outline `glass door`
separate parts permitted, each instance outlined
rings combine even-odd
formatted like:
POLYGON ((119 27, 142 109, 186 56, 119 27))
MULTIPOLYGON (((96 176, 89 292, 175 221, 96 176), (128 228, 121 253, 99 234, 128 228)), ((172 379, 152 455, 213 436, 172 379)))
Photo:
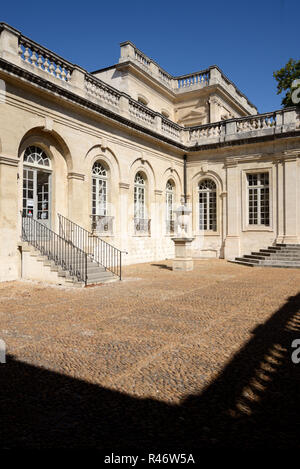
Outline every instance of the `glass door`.
POLYGON ((35 168, 28 168, 24 167, 23 172, 23 217, 33 218, 44 224, 46 226, 50 228, 51 224, 51 214, 50 193, 51 173, 35 168))

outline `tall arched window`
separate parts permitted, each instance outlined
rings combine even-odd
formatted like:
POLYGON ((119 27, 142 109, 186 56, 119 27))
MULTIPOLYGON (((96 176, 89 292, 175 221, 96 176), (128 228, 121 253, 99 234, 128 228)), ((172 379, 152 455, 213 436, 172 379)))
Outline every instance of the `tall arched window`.
POLYGON ((138 172, 135 177, 134 184, 134 217, 137 219, 145 219, 145 178, 143 174, 139 172, 138 172))
POLYGON ((134 182, 134 220, 135 232, 139 233, 141 232, 146 233, 150 233, 150 220, 147 219, 146 206, 146 178, 143 173, 137 172, 134 182))
POLYGON ((108 174, 106 168, 98 161, 94 163, 92 170, 93 185, 92 190, 92 214, 94 215, 103 216, 107 215, 107 208, 108 186, 108 174))
POLYGON ((173 208, 175 192, 174 184, 172 180, 168 180, 166 187, 166 232, 169 233, 174 233, 174 225, 173 208))
POLYGON ((200 181, 198 186, 199 202, 199 229, 207 231, 217 231, 216 194, 216 185, 214 181, 210 179, 207 179, 200 181))
POLYGON ((30 146, 26 148, 23 159, 23 217, 32 217, 45 225, 50 227, 51 209, 50 191, 51 181, 51 163, 50 159, 44 151, 40 147, 34 146, 30 146))
POLYGON ((108 206, 109 176, 109 172, 104 165, 100 161, 96 161, 93 166, 92 171, 92 229, 98 233, 109 235, 113 234, 113 219, 114 217, 109 214, 108 206))

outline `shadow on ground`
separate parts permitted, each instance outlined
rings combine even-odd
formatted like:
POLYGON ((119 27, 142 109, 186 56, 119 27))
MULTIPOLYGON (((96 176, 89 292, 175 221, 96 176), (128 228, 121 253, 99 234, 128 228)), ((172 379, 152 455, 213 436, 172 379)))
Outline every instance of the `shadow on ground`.
POLYGON ((139 399, 27 364, 9 357, 6 365, 0 365, 0 390, 1 418, 0 435, 2 448, 27 447, 93 447, 116 450, 124 448, 147 449, 174 449, 178 453, 180 449, 190 449, 208 447, 299 447, 300 425, 300 366, 291 362, 291 343, 296 338, 300 338, 300 295, 293 297, 265 323, 253 331, 253 336, 233 358, 216 379, 201 394, 188 397, 181 405, 175 406, 149 399, 139 399))
POLYGON ((173 270, 172 267, 169 266, 165 264, 151 264, 151 266, 157 267, 161 269, 170 270, 172 271, 173 270))

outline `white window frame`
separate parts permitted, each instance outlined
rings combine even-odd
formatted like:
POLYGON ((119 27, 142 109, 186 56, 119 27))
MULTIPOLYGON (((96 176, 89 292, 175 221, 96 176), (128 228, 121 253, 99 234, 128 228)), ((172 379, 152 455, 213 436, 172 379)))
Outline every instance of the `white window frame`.
POLYGON ((196 224, 198 233, 203 233, 206 235, 210 235, 219 236, 219 214, 218 191, 218 185, 214 179, 210 175, 206 175, 208 176, 202 178, 198 181, 196 189, 197 197, 197 217, 196 224), (211 181, 215 186, 215 230, 208 228, 209 229, 204 229, 200 227, 200 203, 199 198, 201 193, 207 194, 207 220, 209 220, 210 211, 209 202, 210 197, 209 194, 213 192, 208 190, 199 189, 199 185, 207 180, 211 181))
POLYGON ((135 176, 134 183, 134 218, 137 219, 146 219, 146 180, 144 176, 141 172, 137 172, 135 176), (144 182, 138 182, 137 180, 138 178, 144 182), (142 196, 142 202, 141 204, 141 200, 140 196, 142 196))
POLYGON ((274 222, 273 209, 275 202, 273 199, 274 195, 275 179, 274 181, 275 173, 273 168, 268 165, 257 168, 250 167, 242 169, 242 231, 259 231, 274 232, 274 222), (269 225, 259 225, 249 224, 249 198, 248 181, 247 174, 256 174, 258 173, 269 173, 269 225))
POLYGON ((101 216, 108 216, 108 189, 109 191, 108 182, 108 171, 104 165, 100 161, 96 161, 93 165, 92 170, 92 215, 101 216), (100 195, 99 194, 100 186, 104 186, 105 190, 104 202, 100 201, 100 210, 99 207, 99 199, 100 195), (98 173, 98 175, 94 170, 96 164, 100 165, 102 169, 102 174, 98 173), (93 203, 94 199, 94 193, 95 195, 95 207, 93 203), (98 213, 98 211, 101 212, 102 213, 98 213), (102 203, 103 207, 101 207, 102 203))
POLYGON ((174 213, 173 209, 175 197, 175 186, 174 182, 170 179, 169 179, 166 184, 165 195, 165 225, 166 235, 173 236, 174 234, 175 229, 174 227, 174 231, 171 231, 168 226, 170 221, 174 221, 172 222, 175 223, 174 218, 174 213), (171 185, 172 189, 169 188, 171 185), (170 196, 171 198, 171 203, 170 200, 170 196), (171 218, 170 216, 171 213, 171 218))

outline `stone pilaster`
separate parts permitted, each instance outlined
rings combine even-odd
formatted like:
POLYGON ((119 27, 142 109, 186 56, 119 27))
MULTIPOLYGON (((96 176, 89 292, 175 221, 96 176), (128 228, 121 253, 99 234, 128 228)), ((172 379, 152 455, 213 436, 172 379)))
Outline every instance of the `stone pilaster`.
POLYGON ((89 216, 88 210, 89 204, 87 199, 86 201, 86 192, 84 189, 84 182, 85 178, 84 174, 79 173, 75 172, 68 172, 68 214, 64 214, 73 221, 86 229, 90 231, 91 227, 91 220, 89 216))
POLYGON ((284 166, 283 161, 278 161, 276 167, 276 194, 277 198, 276 202, 277 210, 277 225, 276 229, 277 233, 276 240, 277 243, 283 243, 284 237, 285 228, 284 215, 284 166))
MULTIPOLYGON (((130 184, 124 182, 120 182, 119 185, 119 238, 120 242, 118 247, 122 250, 127 251, 127 244, 128 240, 129 228, 128 223, 132 223, 133 226, 133 220, 131 216, 129 216, 129 208, 128 203, 130 184)), ((126 255, 123 260, 126 262, 126 255)))
POLYGON ((20 277, 20 267, 21 265, 17 246, 20 239, 21 229, 21 216, 18 212, 18 202, 17 198, 18 190, 17 186, 18 170, 18 160, 14 158, 0 155, 0 260, 0 281, 14 280, 20 277))
POLYGON ((164 194, 162 190, 154 190, 154 198, 155 202, 152 208, 151 213, 152 218, 151 223, 151 236, 155 241, 155 249, 156 251, 155 256, 156 260, 160 258, 160 254, 162 250, 164 242, 163 239, 165 235, 165 211, 164 213, 165 207, 163 196, 164 194))
POLYGON ((239 173, 237 163, 234 159, 227 159, 226 163, 227 171, 227 228, 224 249, 224 257, 227 259, 233 259, 240 255, 240 233, 241 219, 240 186, 239 173))
POLYGON ((289 244, 299 243, 298 228, 298 173, 297 158, 300 154, 297 152, 290 151, 292 152, 285 152, 284 159, 284 230, 283 242, 289 244))

